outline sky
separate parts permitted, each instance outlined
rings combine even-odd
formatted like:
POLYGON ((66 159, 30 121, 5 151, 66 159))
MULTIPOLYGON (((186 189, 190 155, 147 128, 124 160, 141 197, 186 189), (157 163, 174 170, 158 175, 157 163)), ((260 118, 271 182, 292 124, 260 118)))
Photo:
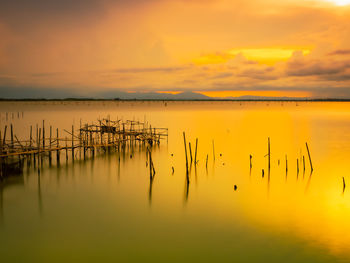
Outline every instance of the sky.
POLYGON ((2 0, 0 4, 0 86, 3 90, 36 88, 40 89, 82 92, 111 91, 176 93, 186 91, 198 92, 208 96, 217 97, 250 95, 267 96, 350 98, 350 0, 163 0, 2 0))

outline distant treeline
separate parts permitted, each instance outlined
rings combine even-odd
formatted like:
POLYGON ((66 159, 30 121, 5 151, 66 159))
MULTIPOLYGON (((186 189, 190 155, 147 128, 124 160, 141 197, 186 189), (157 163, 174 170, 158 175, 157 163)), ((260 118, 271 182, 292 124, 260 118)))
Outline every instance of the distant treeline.
POLYGON ((321 99, 322 98, 312 99, 308 99, 304 98, 300 99, 271 99, 215 99, 217 98, 211 99, 125 99, 115 98, 111 99, 93 98, 65 98, 61 99, 57 98, 50 99, 42 98, 12 98, 14 99, 8 98, 0 98, 0 101, 226 101, 249 102, 259 101, 268 102, 272 102, 276 101, 277 102, 281 101, 292 102, 350 102, 350 99, 331 98, 327 98, 321 99))

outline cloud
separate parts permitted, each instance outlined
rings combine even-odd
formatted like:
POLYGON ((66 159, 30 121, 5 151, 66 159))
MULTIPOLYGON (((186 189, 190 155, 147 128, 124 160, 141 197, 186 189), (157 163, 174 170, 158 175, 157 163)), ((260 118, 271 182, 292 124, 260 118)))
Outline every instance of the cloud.
POLYGON ((311 59, 302 55, 298 52, 295 52, 292 58, 288 61, 286 71, 287 76, 297 76, 301 77, 310 76, 331 75, 338 74, 344 72, 348 68, 350 68, 350 60, 343 60, 339 61, 323 59, 311 59))
POLYGON ((183 66, 179 67, 158 67, 140 68, 132 68, 116 69, 111 72, 118 73, 159 73, 170 73, 180 71, 184 71, 182 70, 188 69, 188 66, 183 66))
POLYGON ((328 53, 328 55, 334 56, 339 55, 350 55, 350 49, 339 49, 341 50, 336 50, 332 52, 328 53))

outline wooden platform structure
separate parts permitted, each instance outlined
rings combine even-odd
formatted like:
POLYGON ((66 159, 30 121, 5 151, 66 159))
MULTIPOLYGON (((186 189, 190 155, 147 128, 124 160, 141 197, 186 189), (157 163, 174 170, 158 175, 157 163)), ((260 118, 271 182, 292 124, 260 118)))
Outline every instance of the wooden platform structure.
POLYGON ((105 152, 113 150, 119 151, 128 146, 133 147, 137 145, 142 145, 150 147, 160 144, 161 140, 168 138, 168 128, 154 128, 146 123, 142 122, 129 120, 125 121, 120 119, 112 120, 106 118, 104 119, 99 119, 97 123, 87 124, 80 123, 79 129, 75 129, 73 125, 69 131, 63 129, 65 137, 60 137, 58 128, 54 131, 51 125, 49 131, 45 130, 45 121, 42 122, 42 127, 36 126, 36 135, 33 134, 33 126, 30 125, 29 138, 25 140, 19 140, 15 134, 11 123, 10 127, 9 137, 6 125, 3 132, 0 129, 0 180, 4 177, 15 174, 19 174, 23 172, 23 164, 26 160, 28 164, 33 161, 34 166, 47 157, 51 165, 54 154, 56 164, 60 163, 62 152, 65 153, 66 162, 70 156, 71 161, 77 158, 84 159, 89 155, 94 157, 97 152, 105 152))

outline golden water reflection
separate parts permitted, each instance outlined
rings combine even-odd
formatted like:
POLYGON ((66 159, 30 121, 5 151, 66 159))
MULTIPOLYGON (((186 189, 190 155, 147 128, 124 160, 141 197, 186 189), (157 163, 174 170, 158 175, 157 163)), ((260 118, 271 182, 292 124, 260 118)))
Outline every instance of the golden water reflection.
MULTIPOLYGON (((273 236, 288 240, 299 240, 305 245, 304 249, 316 254, 329 253, 332 260, 350 260, 350 238, 347 234, 350 230, 350 129, 350 103, 305 102, 166 102, 116 102, 72 102, 65 105, 48 103, 41 105, 32 104, 28 103, 1 104, 1 126, 5 126, 4 112, 21 109, 25 112, 25 119, 11 120, 20 132, 30 125, 43 120, 64 129, 80 119, 92 121, 100 116, 110 115, 149 121, 154 127, 169 127, 169 141, 152 150, 156 174, 152 180, 148 177, 145 149, 136 149, 132 159, 128 153, 116 153, 89 160, 43 168, 41 178, 34 172, 25 175, 24 188, 1 189, 1 205, 4 236, 9 235, 9 228, 33 205, 41 215, 37 217, 32 213, 27 227, 35 227, 40 220, 55 220, 58 212, 72 215, 69 222, 62 218, 58 225, 69 231, 79 221, 72 216, 89 216, 113 228, 120 228, 112 221, 130 220, 130 229, 137 218, 155 227, 150 221, 155 215, 165 225, 162 234, 180 238, 171 229, 180 229, 190 222, 199 222, 193 228, 220 226, 224 229, 210 235, 225 238, 224 230, 237 233, 237 225, 246 230, 246 235, 273 236), (184 131, 193 148, 198 137, 198 165, 191 165, 188 183, 186 179, 185 157, 182 133, 184 131), (305 142, 309 144, 314 170, 311 174, 305 142), (267 165, 268 137, 271 141, 271 171, 267 165), (343 176, 348 186, 343 193, 343 176), (252 170, 249 166, 250 154, 252 158, 252 170), (213 154, 213 141, 215 146, 215 162, 213 154), (305 172, 302 164, 305 157, 305 172), (299 163, 299 173, 297 169, 297 158, 299 163), (288 164, 286 173, 286 155, 288 164), (97 204, 104 206, 97 208, 97 204)), ((146 228, 140 227, 138 234, 141 241, 148 232, 146 228)), ((246 247, 247 251, 263 244, 253 238, 252 248, 246 247)), ((158 240, 153 241, 167 251, 171 248, 158 240)), ((230 249, 238 254, 239 245, 230 245, 230 249)), ((188 242, 194 241, 192 236, 184 234, 188 242)), ((321 261, 331 261, 326 255, 321 261)), ((169 246, 182 246, 171 242, 169 246)), ((93 233, 102 239, 107 237, 93 233)), ((273 248, 279 249, 278 241, 273 248)), ((225 245, 219 242, 221 250, 225 245)))

